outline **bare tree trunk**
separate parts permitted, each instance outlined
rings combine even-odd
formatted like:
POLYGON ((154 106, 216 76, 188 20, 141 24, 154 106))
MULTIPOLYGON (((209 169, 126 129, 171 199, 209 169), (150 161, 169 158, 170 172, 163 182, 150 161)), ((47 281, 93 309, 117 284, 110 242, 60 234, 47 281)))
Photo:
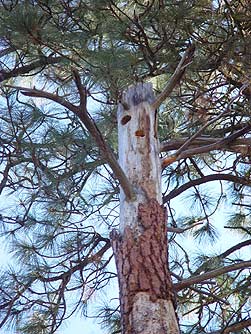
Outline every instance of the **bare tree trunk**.
POLYGON ((159 146, 157 132, 157 124, 156 113, 151 106, 154 101, 154 97, 151 84, 140 83, 135 86, 129 88, 123 95, 118 111, 119 153, 119 162, 132 185, 136 195, 134 200, 127 200, 122 189, 120 196, 120 232, 112 232, 112 243, 115 256, 119 280, 122 329, 122 334, 179 334, 179 329, 174 307, 172 283, 168 267, 166 213, 162 205, 161 182, 161 169, 159 155, 159 146))

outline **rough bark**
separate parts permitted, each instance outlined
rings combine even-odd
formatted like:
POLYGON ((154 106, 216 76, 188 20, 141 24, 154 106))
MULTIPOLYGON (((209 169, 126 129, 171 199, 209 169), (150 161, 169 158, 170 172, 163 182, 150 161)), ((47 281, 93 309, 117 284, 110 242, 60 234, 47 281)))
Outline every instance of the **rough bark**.
POLYGON ((167 240, 167 230, 166 213, 161 201, 161 187, 160 183, 161 169, 159 155, 159 146, 157 134, 157 126, 156 113, 151 106, 154 100, 151 84, 139 84, 134 87, 130 87, 123 96, 118 112, 119 136, 119 162, 132 185, 137 198, 128 202, 122 188, 120 195, 120 230, 112 233, 111 238, 117 267, 120 291, 120 298, 122 325, 122 334, 151 334, 155 333, 162 334, 178 334, 179 330, 175 312, 173 288, 168 267, 167 240))
POLYGON ((139 204, 138 211, 139 223, 143 229, 138 238, 130 227, 125 227, 123 238, 118 234, 113 233, 112 243, 116 258, 120 288, 120 293, 123 334, 150 333, 177 333, 177 320, 175 316, 173 305, 174 297, 170 274, 168 270, 167 247, 167 235, 165 210, 154 198, 143 204, 139 204))

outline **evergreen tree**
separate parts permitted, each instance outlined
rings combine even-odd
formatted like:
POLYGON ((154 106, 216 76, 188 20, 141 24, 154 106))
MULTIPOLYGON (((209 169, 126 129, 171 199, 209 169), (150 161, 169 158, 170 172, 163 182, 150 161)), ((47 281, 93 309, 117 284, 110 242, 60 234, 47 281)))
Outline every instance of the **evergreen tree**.
MULTIPOLYGON (((142 273, 156 280, 160 275, 159 291, 150 291, 150 296, 168 302, 169 311, 176 309, 180 330, 174 317, 164 313, 159 321, 171 333, 250 333, 251 321, 250 290, 250 262, 244 252, 251 243, 250 204, 250 111, 251 93, 250 78, 251 6, 248 1, 180 1, 158 0, 144 1, 82 0, 4 1, 0 5, 0 79, 1 83, 0 150, 1 237, 11 255, 11 265, 1 270, 0 326, 14 327, 18 333, 56 333, 62 323, 80 309, 87 315, 89 300, 118 278, 113 263, 112 246, 117 261, 122 314, 118 316, 118 308, 104 305, 98 316, 113 334, 121 332, 120 317, 123 323, 122 334, 143 333, 149 317, 139 307, 137 320, 133 299, 139 292, 149 293, 149 287, 143 288, 145 281, 137 282, 134 293, 124 274, 124 268, 141 270, 148 266, 147 256, 151 259, 162 258, 156 265, 157 273, 142 273), (147 237, 139 228, 132 237, 128 231, 126 247, 122 233, 129 230, 122 226, 117 233, 119 221, 119 201, 124 208, 134 206, 137 219, 146 230, 152 223, 152 235, 147 237), (135 159, 154 152, 156 161, 140 158, 135 166, 143 175, 132 174, 134 160, 123 158, 131 149, 122 129, 136 126, 133 112, 141 113, 144 106, 145 110, 138 122, 145 125, 132 133, 140 144, 135 159), (237 243, 223 251, 212 253, 209 246, 216 244, 220 222, 224 226, 223 247, 225 235, 233 235, 237 243), (146 177, 157 166, 162 167, 162 193, 156 191, 159 180, 146 177), (225 204, 231 212, 230 220, 224 222, 214 219, 217 212, 221 212, 225 204), (188 237, 204 251, 194 255, 185 241, 188 237), (146 254, 135 253, 142 265, 133 264, 133 248, 146 254), (166 231, 169 245, 168 262, 165 256, 167 249, 166 231), (158 236, 148 251, 154 233, 158 236), (117 142, 117 126, 121 134, 117 142), (147 114, 154 119, 147 123, 147 114), (130 260, 126 268, 127 252, 130 260), (164 260, 163 275, 160 270, 164 260), (144 189, 140 181, 147 183, 144 189), (135 320, 138 328, 132 327, 135 320)), ((130 215, 124 222, 121 210, 120 221, 130 225, 130 215)))

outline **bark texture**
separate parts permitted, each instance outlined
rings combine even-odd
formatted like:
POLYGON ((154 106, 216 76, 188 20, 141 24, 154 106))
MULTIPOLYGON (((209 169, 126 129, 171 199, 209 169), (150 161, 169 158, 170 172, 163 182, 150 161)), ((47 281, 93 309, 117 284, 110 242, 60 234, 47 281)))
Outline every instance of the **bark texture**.
POLYGON ((140 83, 131 87, 123 94, 118 110, 119 156, 119 162, 135 193, 136 197, 129 201, 122 188, 120 194, 120 230, 112 233, 111 238, 117 267, 120 291, 120 298, 122 325, 122 334, 178 334, 179 330, 173 302, 174 298, 171 279, 168 269, 166 213, 162 205, 161 182, 161 166, 159 156, 159 145, 157 131, 157 113, 153 108, 154 96, 151 84, 140 83))
POLYGON ((113 232, 112 243, 116 258, 120 290, 121 309, 123 334, 156 333, 170 333, 175 334, 179 333, 173 304, 174 298, 171 278, 168 269, 167 244, 166 216, 164 208, 154 199, 151 199, 144 204, 139 204, 138 211, 138 217, 142 230, 141 234, 136 237, 134 231, 130 227, 126 227, 122 239, 120 235, 113 232))

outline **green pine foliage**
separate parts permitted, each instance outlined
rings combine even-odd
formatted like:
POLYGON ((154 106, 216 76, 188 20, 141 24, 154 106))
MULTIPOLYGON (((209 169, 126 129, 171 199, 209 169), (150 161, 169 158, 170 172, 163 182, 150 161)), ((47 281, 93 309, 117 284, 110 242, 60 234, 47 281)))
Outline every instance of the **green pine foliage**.
MULTIPOLYGON (((182 79, 158 110, 161 159, 173 155, 192 135, 199 134, 181 153, 188 153, 164 168, 162 176, 163 201, 167 208, 170 245, 169 265, 177 292, 177 312, 180 320, 182 333, 220 334, 232 326, 232 333, 250 334, 251 319, 250 296, 250 262, 245 265, 244 251, 250 244, 250 128, 228 141, 229 136, 233 136, 250 124, 250 103, 251 99, 250 68, 250 1, 172 1, 168 0, 134 1, 102 0, 53 1, 0 1, 0 179, 1 239, 11 257, 11 266, 1 269, 0 327, 6 326, 17 333, 57 334, 62 323, 81 308, 88 317, 90 301, 95 300, 110 282, 116 281, 109 237, 110 230, 118 226, 119 206, 119 183, 92 135, 76 115, 63 104, 23 94, 20 86, 53 94, 76 106, 80 104, 80 96, 74 75, 77 70, 84 88, 88 113, 117 158, 117 128, 116 109, 125 88, 138 82, 152 82, 156 95, 161 92, 172 76, 182 55, 191 43, 195 46, 194 57, 182 79), (212 276, 179 289, 181 282, 211 272, 212 276), (224 241, 231 235, 234 247, 225 252, 224 241), (229 220, 223 214, 217 220, 215 215, 228 210, 229 220), (217 146, 199 151, 202 147, 213 145, 217 141, 217 146), (214 270, 221 268, 222 272, 214 276, 214 270), (187 238, 196 251, 186 244, 187 238), (249 326, 239 327, 249 320, 249 326), (243 263, 241 267, 228 268, 243 263)), ((97 311, 98 320, 112 333, 120 332, 118 309, 110 307, 108 294, 102 310, 97 311)))

